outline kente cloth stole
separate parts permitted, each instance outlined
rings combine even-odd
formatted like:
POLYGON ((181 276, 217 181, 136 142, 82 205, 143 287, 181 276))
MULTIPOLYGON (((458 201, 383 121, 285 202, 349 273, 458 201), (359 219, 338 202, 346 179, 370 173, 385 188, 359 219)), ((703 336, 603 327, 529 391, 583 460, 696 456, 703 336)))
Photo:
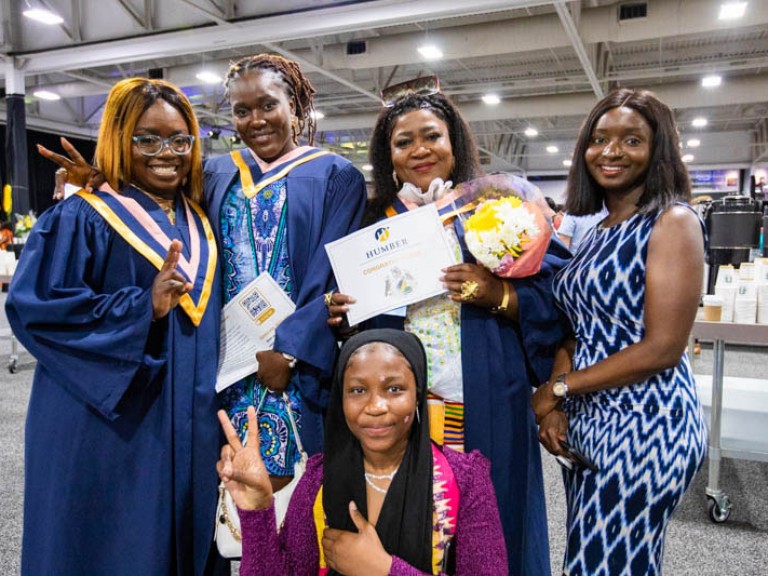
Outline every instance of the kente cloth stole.
POLYGON ((463 451, 464 439, 464 403, 448 401, 430 393, 428 397, 428 406, 430 429, 430 437, 432 441, 440 445, 447 445, 458 451, 463 451))
MULTIPOLYGON (((442 572, 447 546, 454 539, 457 522, 460 495, 457 482, 445 455, 436 445, 432 443, 433 467, 433 494, 432 575, 438 575, 442 572)), ((325 576, 329 573, 329 569, 326 565, 322 545, 322 535, 327 526, 323 507, 322 490, 322 485, 316 497, 313 508, 313 515, 318 543, 319 555, 319 567, 318 576, 325 576)))
POLYGON ((304 153, 284 163, 270 164, 260 178, 258 183, 254 183, 252 168, 260 173, 261 169, 247 149, 230 151, 230 156, 239 171, 241 185, 246 198, 251 199, 265 187, 284 177, 296 167, 322 156, 331 153, 327 151, 308 147, 304 153))
MULTIPOLYGON (((92 193, 82 189, 76 194, 93 207, 122 238, 157 269, 161 269, 175 233, 174 226, 169 222, 159 225, 143 207, 134 199, 117 193, 105 184, 100 190, 92 193)), ((217 249, 213 231, 201 208, 183 195, 178 195, 184 208, 180 217, 185 218, 189 230, 190 244, 187 248, 190 258, 181 253, 176 269, 193 285, 192 290, 180 298, 179 304, 195 326, 199 326, 210 298, 217 264, 217 249)))

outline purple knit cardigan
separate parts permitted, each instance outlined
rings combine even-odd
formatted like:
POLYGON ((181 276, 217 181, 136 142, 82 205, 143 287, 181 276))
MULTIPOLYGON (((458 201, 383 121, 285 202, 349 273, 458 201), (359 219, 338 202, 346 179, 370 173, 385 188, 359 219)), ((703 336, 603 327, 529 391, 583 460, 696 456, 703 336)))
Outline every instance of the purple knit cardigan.
MULTIPOLYGON (((239 510, 243 539, 243 556, 240 568, 240 576, 317 576, 319 563, 318 542, 313 516, 313 505, 322 482, 322 455, 315 455, 309 459, 306 472, 297 486, 292 498, 279 537, 276 530, 274 507, 255 511, 239 510)), ((456 552, 456 576, 482 575, 487 576, 506 574, 507 560, 505 544, 495 496, 490 477, 490 463, 477 450, 465 455, 446 448, 445 454, 455 476, 460 491, 460 500, 455 540, 456 552)), ((427 575, 395 556, 389 574, 393 576, 427 575)))

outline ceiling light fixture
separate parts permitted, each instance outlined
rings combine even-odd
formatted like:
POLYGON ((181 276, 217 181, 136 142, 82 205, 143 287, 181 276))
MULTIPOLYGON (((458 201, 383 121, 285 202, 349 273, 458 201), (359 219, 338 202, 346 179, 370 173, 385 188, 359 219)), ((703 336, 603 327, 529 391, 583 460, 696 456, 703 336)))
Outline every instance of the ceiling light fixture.
POLYGON ((557 146, 553 145, 550 145, 546 147, 546 151, 551 154, 553 154, 559 152, 559 148, 557 146))
POLYGON ((314 110, 309 114, 311 115, 313 119, 318 120, 325 118, 325 114, 322 112, 318 110, 314 110))
POLYGON ((24 16, 47 25, 55 25, 63 23, 64 19, 56 14, 48 10, 40 8, 30 8, 22 12, 24 16))
POLYGON ((718 75, 711 75, 704 77, 701 81, 701 86, 707 88, 711 88, 716 87, 721 85, 722 81, 722 77, 718 75))
POLYGON ((693 148, 699 147, 701 143, 699 139, 692 138, 687 141, 686 144, 688 147, 693 148))
POLYGON ((482 101, 487 105, 498 105, 501 101, 500 97, 495 94, 490 93, 482 96, 482 101))
POLYGON ((721 20, 732 20, 742 18, 745 13, 747 5, 747 1, 742 1, 738 2, 726 2, 721 4, 718 18, 721 20))
POLYGON ((564 160, 563 160, 562 164, 566 167, 571 167, 572 165, 572 160, 568 159, 564 160))
POLYGON ((370 164, 365 164, 362 166, 362 170, 368 172, 369 172, 373 170, 373 166, 370 164))
POLYGON ((689 163, 693 161, 694 160, 694 156, 691 154, 686 154, 682 156, 682 161, 686 163, 689 163))
POLYGON ((534 137, 538 136, 539 133, 537 129, 533 127, 527 127, 524 133, 527 137, 534 137))
POLYGON ((208 137, 213 140, 218 140, 221 134, 221 129, 217 127, 213 127, 208 133, 208 137))
POLYGON ((214 72, 206 70, 203 70, 196 74, 196 78, 201 81, 208 84, 218 84, 223 81, 222 77, 218 74, 214 72))
POLYGON ((50 91, 46 90, 39 90, 32 93, 37 98, 42 100, 53 101, 57 101, 61 99, 60 95, 50 91))
POLYGON ((703 127, 707 125, 708 123, 707 119, 703 117, 697 117, 699 118, 695 118, 692 122, 693 127, 703 127))
POLYGON ((427 44, 422 46, 417 49, 420 54, 427 60, 438 60, 443 58, 443 52, 436 46, 431 44, 427 44))

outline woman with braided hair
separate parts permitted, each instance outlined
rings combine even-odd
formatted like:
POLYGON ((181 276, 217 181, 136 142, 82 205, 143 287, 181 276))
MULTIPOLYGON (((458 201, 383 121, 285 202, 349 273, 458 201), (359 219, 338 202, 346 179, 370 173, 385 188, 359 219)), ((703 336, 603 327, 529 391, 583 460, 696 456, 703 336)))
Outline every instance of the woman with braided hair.
MULTIPOLYGON (((531 385, 548 376, 558 341, 563 332, 552 297, 551 280, 569 255, 557 240, 552 241, 538 274, 523 279, 502 279, 474 261, 462 242, 463 231, 457 219, 446 224, 446 230, 462 263, 445 269, 443 280, 448 292, 371 320, 364 327, 392 327, 416 334, 425 345, 429 376, 431 438, 456 450, 480 450, 491 462, 491 477, 497 495, 509 560, 508 574, 535 576, 550 573, 543 481, 535 420, 531 407, 531 385), (462 285, 475 286, 470 295, 463 294, 462 285)), ((404 95, 381 112, 373 131, 370 149, 375 191, 366 212, 365 223, 371 223, 432 202, 439 210, 450 210, 452 193, 447 181, 462 183, 482 175, 472 133, 455 106, 441 93, 404 95)), ((354 295, 335 294, 331 297, 329 325, 340 326, 354 295)))
POLYGON ((298 455, 282 393, 286 392, 294 414, 298 415, 302 443, 310 454, 321 451, 323 430, 321 415, 327 400, 327 386, 337 351, 334 334, 328 326, 323 294, 334 287, 332 271, 323 246, 358 228, 366 200, 364 177, 348 160, 311 146, 316 125, 312 114, 314 90, 297 63, 275 55, 261 54, 241 59, 230 67, 225 79, 225 91, 231 105, 233 123, 246 148, 207 161, 204 168, 206 205, 220 246, 224 300, 226 304, 263 271, 267 271, 296 304, 296 309, 277 329, 272 350, 257 353, 258 371, 224 390, 219 397, 239 434, 246 434, 248 405, 257 406, 262 457, 276 490, 289 481, 298 455), (299 137, 305 135, 310 146, 300 146, 299 137))

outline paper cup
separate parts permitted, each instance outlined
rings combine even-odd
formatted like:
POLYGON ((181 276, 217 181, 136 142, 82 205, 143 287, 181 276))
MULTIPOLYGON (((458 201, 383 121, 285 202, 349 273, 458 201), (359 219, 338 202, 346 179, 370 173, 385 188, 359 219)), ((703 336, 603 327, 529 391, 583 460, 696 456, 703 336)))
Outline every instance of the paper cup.
POLYGON ((704 311, 704 321, 720 322, 722 317, 723 301, 722 297, 715 295, 706 295, 703 297, 704 311))

